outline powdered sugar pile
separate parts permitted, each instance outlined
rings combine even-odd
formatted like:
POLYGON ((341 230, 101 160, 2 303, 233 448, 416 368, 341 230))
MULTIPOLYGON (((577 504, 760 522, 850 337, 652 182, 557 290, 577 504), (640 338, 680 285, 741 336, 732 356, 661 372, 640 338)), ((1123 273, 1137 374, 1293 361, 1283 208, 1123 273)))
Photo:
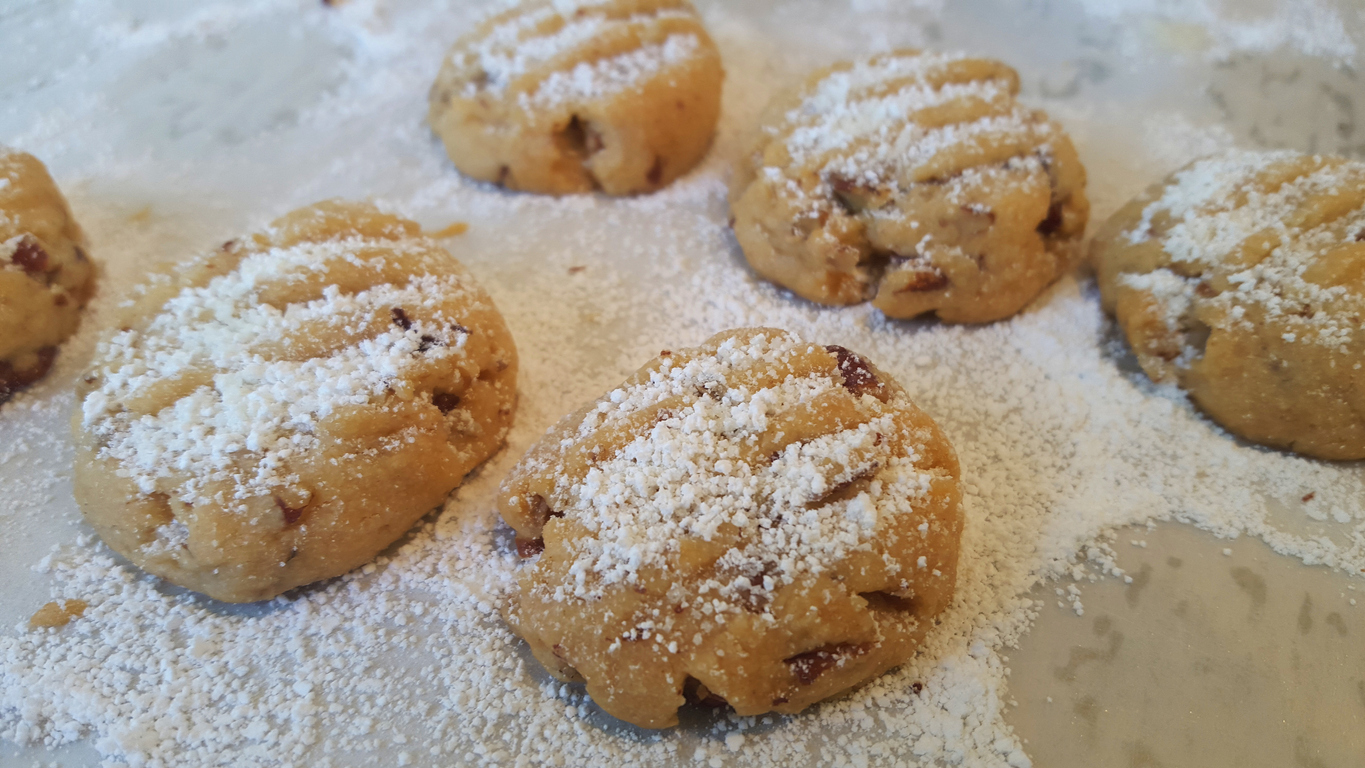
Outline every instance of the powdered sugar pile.
MULTIPOLYGON (((1365 565, 1364 485, 1355 469, 1240 445, 1197 414, 1177 391, 1153 386, 1126 364, 1089 282, 1065 279, 1018 318, 980 328, 888 321, 869 307, 817 309, 754 279, 735 251, 726 224, 725 179, 761 106, 777 86, 831 60, 864 56, 869 40, 920 46, 942 33, 946 47, 978 46, 932 16, 900 24, 908 3, 787 3, 780 13, 736 3, 704 3, 704 16, 725 57, 727 101, 715 151, 703 168, 655 196, 619 201, 510 195, 459 179, 421 121, 434 66, 474 12, 468 6, 352 0, 335 9, 283 0, 249 6, 223 2, 125 46, 119 34, 91 34, 102 67, 80 70, 81 49, 53 68, 53 88, 7 91, 0 113, 7 134, 51 163, 105 268, 98 301, 47 381, 0 409, 1 524, 12 542, 5 613, 16 623, 51 598, 85 599, 87 613, 60 630, 30 630, 22 624, 0 638, 0 737, 32 747, 24 757, 52 759, 43 747, 91 743, 108 766, 587 765, 1029 765, 1028 751, 1007 724, 1007 647, 1024 633, 1038 607, 1028 591, 1045 578, 1078 578, 1114 567, 1105 532, 1135 521, 1180 519, 1223 536, 1258 535, 1289 556, 1358 573, 1365 565), (915 660, 848 697, 792 718, 692 714, 680 729, 656 734, 623 729, 599 713, 579 689, 549 681, 502 623, 497 611, 518 569, 509 534, 492 513, 494 488, 521 454, 557 418, 606 391, 661 349, 696 344, 720 329, 753 325, 781 326, 817 343, 846 345, 893 375, 944 429, 962 460, 966 518, 958 596, 915 660), (78 537, 68 488, 70 387, 107 313, 150 258, 175 259, 303 203, 334 194, 377 195, 426 222, 471 221, 458 253, 503 309, 522 355, 521 401, 508 448, 467 480, 444 511, 363 570, 265 604, 233 608, 176 593, 119 562, 91 536, 78 537), (244 136, 228 133, 259 116, 231 110, 218 122, 130 130, 103 73, 133 72, 152 89, 159 51, 169 72, 221 33, 264 34, 256 26, 289 31, 300 49, 344 52, 307 65, 346 74, 336 89, 304 94, 297 115, 244 136), (151 202, 156 210, 144 226, 128 216, 151 202), (31 573, 30 567, 54 540, 61 545, 31 573), (212 145, 214 151, 184 157, 176 149, 212 145)), ((1124 103, 1124 68, 1108 60, 1112 79, 1081 91, 1094 102, 1055 101, 1044 105, 1078 141, 1100 219, 1134 191, 1227 136, 1168 106, 1124 103)), ((106 4, 73 6, 104 32, 136 26, 106 4)), ((1026 39, 1012 15, 997 12, 1005 41, 1026 39)), ((52 34, 45 45, 80 45, 81 34, 52 34)), ((204 91, 214 108, 231 82, 204 91)), ((951 2, 943 16, 980 7, 951 2)), ((0 35, 29 35, 23 20, 0 35)), ((1026 21, 1051 31, 1059 17, 1026 21)), ((1137 80, 1161 75, 1139 66, 1137 80)))

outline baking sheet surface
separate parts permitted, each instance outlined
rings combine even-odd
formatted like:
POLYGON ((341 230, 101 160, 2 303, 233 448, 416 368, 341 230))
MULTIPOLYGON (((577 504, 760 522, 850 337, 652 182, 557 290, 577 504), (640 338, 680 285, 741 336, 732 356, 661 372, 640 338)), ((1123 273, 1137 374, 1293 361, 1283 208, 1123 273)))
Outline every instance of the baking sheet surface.
POLYGON ((1061 0, 697 2, 726 59, 725 113, 712 153, 699 169, 657 195, 624 200, 516 196, 459 177, 424 124, 426 92, 444 50, 480 11, 481 3, 390 0, 207 2, 12 2, 0 8, 0 140, 40 156, 64 189, 102 267, 100 294, 48 379, 0 409, 0 735, 0 765, 412 765, 614 760, 623 764, 838 764, 1355 766, 1365 762, 1365 518, 1360 465, 1318 463, 1242 444, 1217 430, 1176 393, 1147 384, 1100 311, 1091 279, 1081 273, 1064 279, 1017 319, 975 329, 886 320, 867 308, 817 309, 753 279, 728 232, 724 184, 768 96, 815 66, 904 45, 967 50, 1003 59, 1021 70, 1024 100, 1047 111, 1071 132, 1089 172, 1094 222, 1186 160, 1228 146, 1287 147, 1363 157, 1365 9, 1351 0, 1286 2, 1061 0), (771 324, 867 353, 943 425, 964 459, 968 518, 963 597, 925 657, 850 698, 794 718, 742 719, 694 714, 678 731, 655 735, 617 727, 574 690, 551 685, 502 628, 495 606, 514 561, 489 510, 493 489, 523 449, 559 416, 602 393, 663 348, 694 344, 729 326, 771 324), (260 606, 225 606, 187 596, 119 564, 82 523, 69 489, 71 384, 91 355, 103 316, 152 264, 184 258, 304 204, 329 197, 371 198, 436 230, 455 220, 472 223, 468 234, 444 241, 493 294, 518 339, 523 367, 518 425, 507 447, 375 567, 260 606), (53 597, 89 598, 91 613, 57 634, 30 633, 26 618, 53 597), (95 690, 112 666, 127 670, 124 689, 95 690), (82 675, 82 653, 102 672, 82 675))

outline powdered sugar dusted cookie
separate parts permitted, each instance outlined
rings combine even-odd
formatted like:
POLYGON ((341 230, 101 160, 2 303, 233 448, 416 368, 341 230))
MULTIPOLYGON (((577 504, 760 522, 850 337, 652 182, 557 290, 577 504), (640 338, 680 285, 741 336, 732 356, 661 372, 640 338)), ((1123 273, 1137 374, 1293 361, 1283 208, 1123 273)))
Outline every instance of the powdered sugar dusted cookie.
POLYGON ((514 189, 555 194, 600 191, 619 196, 659 189, 691 169, 707 152, 718 120, 723 73, 718 52, 689 0, 526 0, 508 3, 452 46, 430 94, 429 122, 462 173, 514 189))
POLYGON ((1068 137, 1042 113, 1017 105, 1018 75, 999 61, 905 50, 819 71, 801 88, 775 100, 769 108, 759 142, 738 168, 730 191, 735 233, 751 266, 764 277, 815 302, 838 305, 869 301, 890 317, 907 318, 929 312, 951 322, 986 322, 1015 314, 1069 267, 1088 218, 1084 170, 1068 137))
POLYGON ((88 521, 111 547, 151 573, 223 601, 255 601, 358 567, 402 535, 502 444, 514 411, 517 359, 512 340, 493 302, 451 254, 420 234, 416 224, 365 205, 329 202, 294 211, 260 234, 234 241, 152 278, 131 297, 80 386, 73 424, 76 441, 75 494, 88 521))
POLYGON ((1116 315, 1144 370, 1154 381, 1179 383, 1211 417, 1232 432, 1253 441, 1327 459, 1365 459, 1365 336, 1361 325, 1365 312, 1365 163, 1286 152, 1234 152, 1195 161, 1114 214, 1095 237, 1093 251, 1105 308, 1116 315))
POLYGON ((525 567, 506 617, 541 662, 561 680, 584 680, 595 703, 616 717, 648 728, 671 726, 686 696, 713 704, 727 702, 741 715, 797 711, 876 676, 908 659, 953 594, 961 523, 958 461, 943 434, 889 377, 844 347, 812 345, 777 329, 744 329, 719 334, 698 348, 664 353, 606 396, 562 420, 531 449, 503 484, 499 506, 524 556, 539 557, 525 567))
POLYGON ((58 345, 77 330, 81 309, 93 294, 95 270, 85 251, 86 241, 67 204, 42 163, 30 155, 0 146, 0 404, 9 398, 13 392, 38 380, 47 372, 55 358, 58 345))

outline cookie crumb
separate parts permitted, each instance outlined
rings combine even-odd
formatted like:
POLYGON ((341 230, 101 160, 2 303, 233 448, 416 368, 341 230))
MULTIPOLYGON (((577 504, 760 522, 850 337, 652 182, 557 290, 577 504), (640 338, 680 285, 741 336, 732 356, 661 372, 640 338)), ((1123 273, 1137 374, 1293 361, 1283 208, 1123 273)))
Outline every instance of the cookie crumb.
POLYGON ((426 236, 435 239, 445 239, 465 234, 469 229, 469 224, 464 222, 455 222, 439 230, 425 233, 426 236))
POLYGON ((65 626, 73 620, 83 615, 89 605, 85 601, 78 599, 49 602, 36 611, 28 621, 31 628, 57 628, 65 626))

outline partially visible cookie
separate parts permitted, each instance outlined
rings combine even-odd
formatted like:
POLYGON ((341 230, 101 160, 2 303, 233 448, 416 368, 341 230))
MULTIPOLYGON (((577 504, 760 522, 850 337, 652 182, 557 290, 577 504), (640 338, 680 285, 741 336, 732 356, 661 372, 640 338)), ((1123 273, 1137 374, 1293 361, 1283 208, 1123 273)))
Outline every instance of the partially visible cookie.
POLYGON ((1236 151, 1195 161, 1126 205, 1103 226, 1091 246, 1105 308, 1116 316, 1145 372, 1155 381, 1179 383, 1209 416, 1232 432, 1253 441, 1327 459, 1365 459, 1365 186, 1365 163, 1296 153, 1236 151))
POLYGON ((498 510, 516 532, 520 553, 537 559, 525 566, 506 617, 543 665, 560 680, 584 681, 595 702, 611 715, 646 728, 670 726, 687 697, 713 705, 728 703, 738 714, 794 713, 907 661, 953 595, 961 527, 958 461, 945 436, 891 378, 848 349, 807 343, 774 329, 742 329, 716 335, 699 348, 665 352, 607 395, 559 422, 531 449, 503 483, 498 510))
POLYGON ((1084 171, 1069 137, 1043 113, 1017 105, 1018 77, 1013 69, 997 61, 907 50, 820 70, 798 89, 778 98, 768 109, 759 141, 737 168, 730 195, 735 234, 750 264, 760 275, 817 303, 841 305, 870 301, 890 317, 907 318, 930 312, 950 322, 986 322, 1014 315, 1071 265, 1088 218, 1084 171))
POLYGON ((95 269, 85 250, 86 241, 65 200, 42 163, 31 155, 0 147, 0 404, 17 390, 37 381, 47 372, 56 356, 58 345, 75 332, 80 320, 80 311, 94 292, 95 269))
POLYGON ((517 190, 555 194, 602 191, 616 196, 657 190, 687 172, 701 160, 710 145, 719 114, 723 72, 718 51, 689 0, 524 0, 506 4, 453 45, 430 92, 429 121, 457 168, 469 176, 517 190))
POLYGON ((218 599, 235 602, 260 600, 362 566, 409 529, 502 444, 515 407, 517 358, 510 334, 492 301, 455 258, 408 221, 365 205, 331 201, 294 211, 261 233, 240 239, 155 275, 132 295, 103 342, 79 388, 73 426, 76 448, 74 492, 86 518, 109 546, 152 574, 218 599))

